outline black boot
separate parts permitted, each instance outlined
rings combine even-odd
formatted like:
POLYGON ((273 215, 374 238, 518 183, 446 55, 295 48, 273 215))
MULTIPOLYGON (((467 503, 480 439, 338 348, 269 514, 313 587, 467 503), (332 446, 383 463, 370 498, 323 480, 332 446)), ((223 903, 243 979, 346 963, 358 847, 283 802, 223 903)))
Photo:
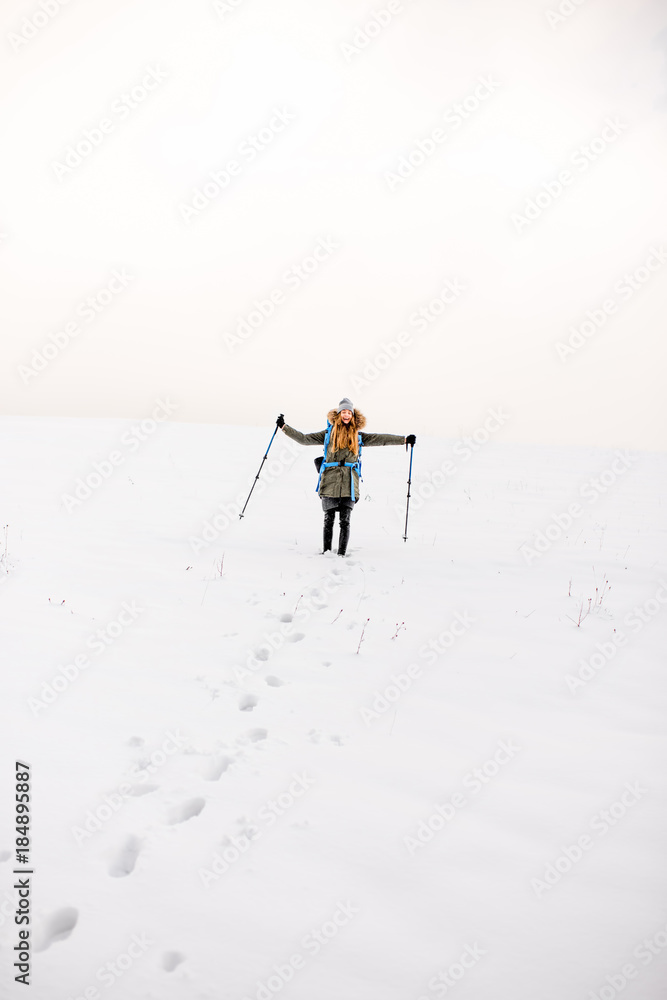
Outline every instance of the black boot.
POLYGON ((334 526, 335 510, 330 510, 325 512, 324 517, 323 542, 323 552, 331 551, 332 546, 333 528, 334 526))
POLYGON ((350 521, 351 509, 348 507, 342 507, 339 513, 340 527, 338 549, 338 555, 345 556, 349 539, 350 529, 350 521))

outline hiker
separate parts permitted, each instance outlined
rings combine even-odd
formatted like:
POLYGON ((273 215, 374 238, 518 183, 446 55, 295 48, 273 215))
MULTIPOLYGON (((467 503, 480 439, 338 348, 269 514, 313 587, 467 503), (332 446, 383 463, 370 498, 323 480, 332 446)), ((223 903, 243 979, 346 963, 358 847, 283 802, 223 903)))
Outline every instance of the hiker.
POLYGON ((278 417, 277 424, 290 438, 303 445, 325 445, 324 459, 315 459, 320 475, 317 489, 321 499, 324 513, 323 552, 331 551, 335 514, 339 512, 339 530, 338 555, 345 556, 349 538, 351 513, 359 496, 360 446, 415 445, 415 435, 402 436, 389 434, 360 434, 367 422, 365 416, 354 407, 349 398, 343 398, 337 407, 327 413, 327 430, 305 434, 286 424, 282 415, 278 417))

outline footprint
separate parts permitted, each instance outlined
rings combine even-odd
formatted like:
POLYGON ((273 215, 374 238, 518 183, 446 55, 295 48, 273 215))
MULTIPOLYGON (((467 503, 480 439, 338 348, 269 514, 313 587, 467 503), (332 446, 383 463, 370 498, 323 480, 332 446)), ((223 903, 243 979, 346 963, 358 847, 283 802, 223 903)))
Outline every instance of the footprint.
POLYGON ((179 824, 199 815, 205 806, 206 802, 203 797, 195 797, 171 809, 169 821, 170 825, 174 825, 179 824))
POLYGON ((310 828, 311 824, 309 820, 305 819, 299 821, 295 821, 290 824, 291 827, 297 829, 306 829, 310 828))
POLYGON ((276 676, 271 675, 266 677, 265 681, 268 685, 276 687, 282 686, 285 683, 281 679, 276 676))
MULTIPOLYGON (((242 816, 237 818, 236 822, 238 829, 238 835, 245 837, 248 842, 249 843, 261 835, 256 826, 255 827, 247 816, 242 816)), ((228 842, 233 845, 233 839, 228 842)))
POLYGON ((4 850, 0 852, 0 863, 3 862, 7 861, 10 857, 12 852, 4 850))
POLYGON ((47 919, 37 935, 37 940, 35 944, 35 951, 44 951, 57 941, 64 940, 69 937, 78 921, 78 911, 72 907, 65 907, 55 912, 51 917, 47 919))
POLYGON ((284 613, 279 616, 279 621, 284 622, 291 622, 293 619, 293 615, 290 613, 284 613))
MULTIPOLYGON (((307 738, 314 743, 319 743, 322 739, 324 735, 321 730, 315 729, 311 729, 307 734, 307 738)), ((338 746, 343 746, 345 742, 344 738, 336 734, 328 736, 329 741, 338 746)))
POLYGON ((110 866, 108 872, 111 877, 124 877, 133 872, 141 847, 141 841, 136 836, 130 836, 125 843, 110 866))
POLYGON ((269 651, 264 647, 260 647, 260 649, 255 652, 254 655, 257 660, 264 661, 268 660, 270 655, 269 651))
POLYGON ((252 711, 258 703, 259 699, 254 695, 250 694, 246 694, 240 699, 239 704, 239 709, 242 711, 252 711))
POLYGON ((165 952, 162 958, 162 968, 168 972, 173 972, 177 967, 180 964, 185 960, 185 956, 181 953, 177 951, 168 951, 170 952, 165 952))
POLYGON ((157 790, 159 786, 151 783, 145 783, 136 785, 130 788, 129 794, 133 797, 139 797, 153 792, 157 790))
POLYGON ((268 730, 261 728, 256 728, 248 732, 247 737, 253 742, 258 742, 267 738, 268 736, 268 730))
POLYGON ((130 746, 143 746, 145 743, 145 738, 138 736, 133 736, 126 742, 130 746))
POLYGON ((300 641, 305 638, 305 633, 293 633, 286 637, 289 642, 295 643, 300 641))
POLYGON ((233 758, 222 755, 222 756, 212 758, 204 776, 206 780, 213 781, 219 780, 222 775, 234 762, 233 758))

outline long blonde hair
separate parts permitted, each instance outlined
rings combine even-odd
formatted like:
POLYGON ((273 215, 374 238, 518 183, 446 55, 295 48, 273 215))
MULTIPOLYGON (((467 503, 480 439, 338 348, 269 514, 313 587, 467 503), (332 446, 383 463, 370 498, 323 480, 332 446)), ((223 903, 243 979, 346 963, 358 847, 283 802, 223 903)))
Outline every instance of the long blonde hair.
POLYGON ((355 412, 352 410, 353 414, 349 424, 345 425, 342 420, 341 416, 338 412, 334 418, 329 440, 327 459, 328 461, 338 450, 347 449, 355 455, 358 455, 358 431, 355 412))

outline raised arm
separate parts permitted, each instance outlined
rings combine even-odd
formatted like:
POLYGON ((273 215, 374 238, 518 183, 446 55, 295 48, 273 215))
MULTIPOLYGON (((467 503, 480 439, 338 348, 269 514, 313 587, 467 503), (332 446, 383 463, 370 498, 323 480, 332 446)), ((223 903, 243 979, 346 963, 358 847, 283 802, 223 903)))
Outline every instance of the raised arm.
POLYGON ((363 447, 370 446, 403 445, 406 441, 405 436, 394 435, 390 434, 370 433, 362 432, 363 447))
POLYGON ((325 436, 325 430, 305 434, 285 423, 282 427, 282 429, 286 435, 301 445, 323 445, 325 436))

